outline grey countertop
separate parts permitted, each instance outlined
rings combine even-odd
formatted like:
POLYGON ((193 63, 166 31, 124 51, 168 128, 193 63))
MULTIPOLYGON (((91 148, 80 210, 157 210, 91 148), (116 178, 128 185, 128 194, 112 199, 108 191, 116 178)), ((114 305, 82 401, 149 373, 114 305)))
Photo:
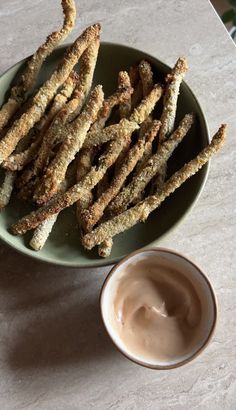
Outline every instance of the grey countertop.
MULTIPOLYGON (((109 269, 85 270, 63 268, 37 263, 0 244, 0 406, 1 410, 26 409, 58 410, 87 409, 175 409, 235 409, 236 403, 235 316, 235 297, 236 285, 235 276, 236 254, 235 230, 236 170, 235 152, 236 130, 236 49, 209 2, 205 0, 144 0, 125 0, 115 1, 77 0, 78 17, 75 29, 69 40, 74 39, 85 26, 98 20, 102 23, 103 31, 102 39, 127 44, 149 52, 172 66, 179 55, 186 55, 191 68, 186 80, 195 92, 201 103, 209 123, 210 132, 214 133, 222 121, 229 124, 228 141, 221 153, 212 161, 208 181, 198 203, 184 222, 160 244, 182 252, 199 264, 209 276, 217 293, 219 305, 219 321, 213 341, 204 353, 193 362, 181 368, 168 371, 152 371, 132 364, 113 348, 103 328, 99 314, 98 303, 99 290, 109 269)), ((59 0, 0 0, 0 72, 32 53, 49 32, 60 24, 61 14, 59 0)))

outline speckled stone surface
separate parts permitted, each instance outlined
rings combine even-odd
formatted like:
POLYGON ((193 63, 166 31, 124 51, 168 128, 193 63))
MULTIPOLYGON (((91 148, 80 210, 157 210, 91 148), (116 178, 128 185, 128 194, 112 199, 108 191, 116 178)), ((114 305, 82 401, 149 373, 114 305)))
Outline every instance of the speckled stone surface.
MULTIPOLYGON (((26 409, 57 410, 92 409, 113 410, 151 409, 155 410, 206 409, 219 410, 236 408, 236 357, 235 298, 236 286, 235 273, 236 165, 235 151, 236 131, 236 49, 209 2, 205 0, 144 0, 126 0, 114 1, 82 0, 77 2, 79 19, 70 41, 87 25, 98 20, 103 26, 103 40, 124 43, 144 50, 172 65, 179 55, 186 55, 191 68, 186 80, 199 98, 208 120, 211 133, 215 132, 221 122, 229 123, 228 142, 219 156, 212 161, 209 178, 201 198, 187 219, 161 244, 182 252, 199 264, 209 276, 215 288, 219 303, 219 321, 213 341, 206 351, 192 363, 178 369, 164 372, 148 370, 131 363, 113 348, 103 328, 99 314, 98 297, 101 286, 109 269, 89 270, 65 269, 34 262, 0 243, 0 410, 26 409)), ((50 31, 57 28, 61 20, 60 0, 0 0, 0 69, 1 73, 16 62, 32 53, 50 31)))

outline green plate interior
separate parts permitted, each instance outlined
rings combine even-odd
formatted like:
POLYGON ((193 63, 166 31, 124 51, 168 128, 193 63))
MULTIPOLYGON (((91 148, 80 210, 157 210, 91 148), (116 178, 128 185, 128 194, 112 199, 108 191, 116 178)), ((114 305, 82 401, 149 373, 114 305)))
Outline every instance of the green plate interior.
MULTIPOLYGON (((8 232, 9 226, 19 218, 29 212, 32 208, 28 205, 19 201, 14 196, 8 207, 0 215, 0 238, 17 250, 32 257, 48 262, 63 265, 80 267, 91 266, 102 266, 115 263, 127 254, 137 249, 151 244, 155 242, 161 243, 161 238, 177 225, 190 209, 199 195, 207 176, 208 164, 202 170, 188 181, 165 201, 157 211, 152 214, 144 224, 139 224, 128 231, 115 237, 111 256, 105 260, 98 257, 96 249, 87 253, 81 246, 76 224, 75 211, 73 207, 61 212, 57 222, 43 250, 36 252, 30 249, 28 245, 32 232, 22 237, 15 237, 8 232)), ((125 69, 144 58, 150 61, 155 71, 155 81, 161 81, 170 68, 155 58, 138 50, 118 44, 102 43, 95 73, 94 84, 102 83, 105 95, 112 93, 116 87, 118 71, 125 69)), ((196 155, 209 141, 207 126, 203 113, 197 100, 193 93, 187 85, 183 82, 179 98, 176 123, 187 113, 192 112, 196 113, 196 122, 191 131, 177 149, 168 163, 168 173, 172 173, 196 155)), ((41 70, 37 87, 45 81, 63 56, 66 46, 62 46, 51 55, 41 70)), ((12 81, 23 65, 25 61, 21 61, 1 76, 0 81, 1 96, 0 103, 2 104, 12 81)))

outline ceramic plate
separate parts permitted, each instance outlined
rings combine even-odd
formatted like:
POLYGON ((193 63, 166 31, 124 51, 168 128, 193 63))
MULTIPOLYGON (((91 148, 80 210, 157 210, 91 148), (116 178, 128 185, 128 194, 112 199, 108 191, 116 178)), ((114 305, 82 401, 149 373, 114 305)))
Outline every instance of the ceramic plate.
MULTIPOLYGON (((55 226, 44 248, 38 252, 31 250, 28 245, 32 232, 24 236, 14 236, 8 232, 9 226, 31 210, 30 206, 17 200, 14 196, 8 207, 0 215, 0 238, 15 249, 34 258, 51 263, 68 266, 81 267, 89 267, 102 266, 115 263, 129 253, 147 245, 160 244, 163 236, 170 232, 183 218, 190 210, 200 194, 206 180, 209 165, 205 165, 201 171, 189 180, 163 203, 160 208, 149 217, 145 224, 141 223, 126 232, 115 237, 113 249, 110 257, 106 259, 98 257, 96 249, 88 252, 82 248, 76 224, 75 211, 74 206, 61 213, 55 226)), ((94 80, 94 84, 102 84, 106 97, 115 90, 117 83, 117 75, 120 70, 128 69, 130 65, 139 62, 142 58, 150 61, 155 71, 155 81, 161 81, 170 68, 159 60, 141 51, 123 45, 108 43, 102 43, 100 49, 94 80)), ((196 120, 195 124, 187 136, 177 149, 168 163, 168 174, 171 174, 196 155, 209 141, 207 125, 203 112, 194 94, 186 83, 182 83, 179 97, 176 124, 180 121, 186 113, 192 112, 196 113, 196 120)), ((36 87, 43 83, 56 67, 67 46, 61 46, 48 59, 41 70, 36 87)), ((1 92, 0 103, 2 104, 12 81, 24 64, 25 59, 9 69, 0 79, 0 88, 1 92)))

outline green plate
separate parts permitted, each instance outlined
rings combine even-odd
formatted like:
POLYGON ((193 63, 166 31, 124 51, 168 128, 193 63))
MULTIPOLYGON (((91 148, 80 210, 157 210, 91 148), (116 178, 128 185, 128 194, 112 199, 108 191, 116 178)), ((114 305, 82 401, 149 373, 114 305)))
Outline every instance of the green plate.
MULTIPOLYGON (((66 266, 83 267, 89 267, 102 266, 115 263, 129 253, 142 247, 156 243, 161 244, 161 239, 177 225, 189 211, 199 196, 207 177, 208 165, 205 165, 201 171, 189 180, 163 203, 160 208, 149 217, 145 224, 141 223, 126 232, 115 237, 113 249, 110 257, 106 259, 99 258, 96 249, 88 252, 83 249, 80 243, 79 235, 76 224, 75 209, 72 207, 62 212, 44 248, 38 252, 31 250, 28 245, 32 232, 24 236, 12 236, 8 230, 11 224, 30 211, 31 207, 13 197, 9 205, 0 215, 0 238, 15 249, 31 257, 47 262, 66 266)), ((94 84, 101 83, 107 96, 115 90, 117 81, 117 75, 120 70, 128 69, 130 65, 138 62, 144 58, 150 61, 155 71, 155 81, 161 81, 170 68, 155 58, 141 51, 122 45, 102 42, 95 73, 94 84)), ((203 112, 195 96, 186 83, 182 83, 179 97, 176 123, 178 123, 186 113, 192 112, 196 113, 196 122, 191 131, 177 149, 168 164, 168 173, 172 173, 196 155, 209 141, 207 125, 203 112)), ((45 81, 55 68, 62 57, 67 46, 61 46, 48 59, 40 73, 36 88, 45 81)), ((14 66, 1 76, 0 81, 1 95, 0 104, 2 104, 12 81, 25 62, 25 59, 14 66)))

